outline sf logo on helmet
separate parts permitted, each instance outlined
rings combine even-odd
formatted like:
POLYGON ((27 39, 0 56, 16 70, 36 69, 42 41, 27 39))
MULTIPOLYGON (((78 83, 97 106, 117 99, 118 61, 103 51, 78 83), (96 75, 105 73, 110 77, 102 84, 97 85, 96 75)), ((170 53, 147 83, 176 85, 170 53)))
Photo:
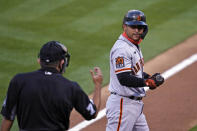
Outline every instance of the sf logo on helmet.
POLYGON ((137 18, 137 21, 141 21, 141 17, 140 14, 137 18))

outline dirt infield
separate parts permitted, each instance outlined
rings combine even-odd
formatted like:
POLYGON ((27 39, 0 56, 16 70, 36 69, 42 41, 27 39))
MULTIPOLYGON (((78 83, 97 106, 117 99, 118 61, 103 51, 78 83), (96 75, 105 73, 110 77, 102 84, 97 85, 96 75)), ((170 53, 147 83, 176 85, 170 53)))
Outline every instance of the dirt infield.
MULTIPOLYGON (((144 111, 151 131, 185 131, 189 129, 195 125, 197 125, 197 104, 195 104, 197 99, 197 94, 196 96, 197 89, 196 85, 197 71, 195 68, 197 67, 197 61, 195 63, 188 67, 166 80, 166 82, 159 89, 152 91, 147 91, 147 96, 143 100, 145 104, 144 111)), ((145 72, 151 73, 158 72, 163 72, 180 62, 184 59, 196 53, 197 53, 197 35, 193 36, 182 43, 175 47, 169 50, 157 57, 146 63, 145 64, 145 72)), ((104 131, 107 121, 105 117, 99 120, 87 127, 82 130, 86 131, 104 131)), ((70 128, 71 128, 80 122, 84 120, 78 113, 74 110, 71 115, 71 119, 70 128)), ((109 94, 107 87, 102 89, 102 102, 101 109, 105 108, 106 101, 109 94)))

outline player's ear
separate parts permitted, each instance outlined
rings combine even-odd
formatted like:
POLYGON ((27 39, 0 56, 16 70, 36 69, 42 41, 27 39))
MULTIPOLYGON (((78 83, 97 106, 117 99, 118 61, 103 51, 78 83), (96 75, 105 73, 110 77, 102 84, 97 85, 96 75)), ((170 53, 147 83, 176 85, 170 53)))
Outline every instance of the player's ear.
POLYGON ((38 64, 40 64, 40 58, 37 59, 38 64))
POLYGON ((63 58, 60 62, 61 67, 64 65, 65 61, 63 58))
POLYGON ((123 24, 122 26, 123 30, 124 32, 127 25, 123 24))

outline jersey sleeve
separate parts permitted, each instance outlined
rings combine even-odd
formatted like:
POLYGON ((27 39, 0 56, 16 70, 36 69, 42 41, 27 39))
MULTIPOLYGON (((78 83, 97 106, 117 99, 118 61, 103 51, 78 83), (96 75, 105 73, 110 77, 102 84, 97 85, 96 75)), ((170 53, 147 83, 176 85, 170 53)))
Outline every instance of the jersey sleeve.
POLYGON ((6 119, 11 120, 13 121, 15 118, 16 110, 17 106, 18 94, 17 96, 18 92, 18 86, 17 81, 15 76, 10 82, 7 93, 7 95, 3 103, 3 104, 2 108, 1 113, 6 119))
POLYGON ((80 87, 77 83, 75 83, 75 87, 74 100, 74 107, 86 120, 90 120, 94 118, 95 118, 96 113, 96 109, 97 110, 95 105, 91 99, 89 99, 89 98, 85 93, 80 87))
POLYGON ((116 49, 116 50, 112 52, 111 57, 111 63, 113 68, 115 72, 115 74, 118 74, 124 72, 131 72, 133 73, 131 66, 132 67, 131 63, 132 57, 131 53, 127 52, 126 49, 122 48, 120 48, 116 49))

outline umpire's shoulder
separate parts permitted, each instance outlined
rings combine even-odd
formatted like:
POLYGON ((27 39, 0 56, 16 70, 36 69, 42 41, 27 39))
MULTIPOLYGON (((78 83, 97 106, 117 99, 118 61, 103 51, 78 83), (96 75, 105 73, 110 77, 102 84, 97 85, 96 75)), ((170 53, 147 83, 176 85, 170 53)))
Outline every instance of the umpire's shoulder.
POLYGON ((67 86, 71 87, 75 90, 80 90, 81 88, 78 83, 67 78, 61 75, 59 75, 59 80, 64 84, 67 86))
POLYGON ((33 76, 31 75, 35 73, 33 72, 27 72, 23 73, 18 73, 13 76, 12 80, 25 80, 23 79, 30 77, 28 76, 33 76))

